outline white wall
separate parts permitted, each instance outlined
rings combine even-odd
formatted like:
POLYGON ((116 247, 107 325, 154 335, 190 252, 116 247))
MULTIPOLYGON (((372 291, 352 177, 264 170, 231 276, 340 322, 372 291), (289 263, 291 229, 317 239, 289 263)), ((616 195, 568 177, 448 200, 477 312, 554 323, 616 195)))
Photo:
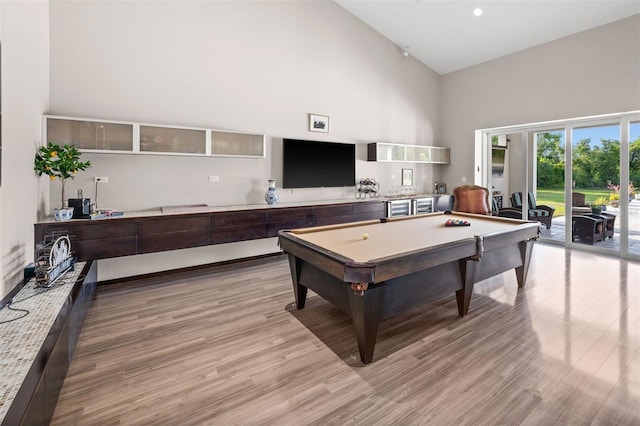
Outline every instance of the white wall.
POLYGON ((2 90, 2 183, 0 189, 0 272, 2 279, 0 286, 0 298, 21 281, 24 266, 33 260, 33 224, 38 221, 37 213, 48 196, 48 182, 37 178, 32 168, 36 147, 41 141, 41 115, 48 110, 49 81, 49 1, 4 1, 0 2, 0 41, 2 45, 2 90))
MULTIPOLYGON (((397 47, 333 2, 236 2, 56 1, 51 4, 51 113, 85 117, 216 128, 267 134, 267 159, 261 160, 85 154, 94 166, 67 184, 70 197, 81 187, 85 196, 94 197, 93 176, 109 176, 109 183, 100 186, 98 207, 130 210, 177 204, 200 203, 215 205, 263 202, 268 178, 281 179, 281 141, 283 137, 358 143, 356 177, 373 177, 381 180, 383 192, 400 183, 401 164, 387 165, 366 162, 365 142, 382 141, 425 145, 438 144, 439 102, 439 76, 412 57, 405 58, 397 47), (311 112, 330 116, 330 134, 308 132, 307 114, 311 112), (208 183, 208 175, 220 175, 220 183, 208 183)), ((281 202, 353 197, 353 188, 280 191, 281 202)), ((432 166, 414 165, 416 185, 431 188, 432 166)), ((59 185, 52 184, 51 200, 59 200, 59 185)))
MULTIPOLYGON (((451 147, 452 165, 441 170, 440 179, 452 186, 458 185, 463 177, 473 176, 474 130, 526 123, 635 110, 640 109, 640 14, 632 17, 459 71, 442 77, 441 127, 442 145, 451 147)), ((511 161, 517 160, 510 151, 511 161)))

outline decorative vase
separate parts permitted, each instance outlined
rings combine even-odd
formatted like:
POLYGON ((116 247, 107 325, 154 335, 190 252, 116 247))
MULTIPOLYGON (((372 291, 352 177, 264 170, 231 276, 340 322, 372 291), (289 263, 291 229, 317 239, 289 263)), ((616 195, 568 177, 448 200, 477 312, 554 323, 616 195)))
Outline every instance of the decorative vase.
POLYGON ((278 200, 278 196, 275 185, 276 181, 275 179, 269 179, 268 182, 269 182, 269 186, 267 191, 265 194, 265 200, 268 204, 272 205, 276 204, 278 200))

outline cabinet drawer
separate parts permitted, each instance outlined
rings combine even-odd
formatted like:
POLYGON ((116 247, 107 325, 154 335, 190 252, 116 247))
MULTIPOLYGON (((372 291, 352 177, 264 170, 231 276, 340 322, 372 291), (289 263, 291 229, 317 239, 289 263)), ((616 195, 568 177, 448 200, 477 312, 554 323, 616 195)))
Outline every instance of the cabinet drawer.
POLYGON ((352 204, 344 204, 346 205, 332 206, 326 206, 318 207, 314 208, 314 219, 322 218, 342 216, 348 216, 353 214, 353 208, 352 204))
POLYGON ((161 219, 143 220, 139 221, 138 228, 138 235, 144 235, 166 233, 185 231, 193 231, 198 230, 207 231, 209 228, 210 220, 208 215, 196 216, 161 219))
POLYGON ((236 226, 214 226, 211 231, 211 244, 218 244, 264 238, 267 236, 267 228, 265 223, 255 224, 236 226))
POLYGON ((87 240, 75 241, 71 238, 72 249, 76 254, 79 261, 86 261, 104 258, 116 257, 136 254, 137 250, 136 245, 137 239, 135 235, 131 236, 107 238, 96 240, 87 240))
POLYGON ((281 209, 276 209, 267 212, 267 223, 288 222, 293 222, 313 219, 313 208, 283 208, 281 209))
POLYGON ((41 235, 43 237, 53 232, 62 231, 68 232, 76 241, 118 237, 125 236, 135 236, 137 232, 137 225, 135 221, 119 219, 99 221, 64 222, 42 225, 40 235, 36 229, 36 239, 41 235))
POLYGON ((266 211, 249 211, 245 212, 215 213, 211 218, 213 229, 219 229, 226 226, 243 225, 255 225, 260 224, 264 225, 266 222, 266 211))
POLYGON ((204 230, 194 230, 179 232, 171 232, 154 234, 138 235, 138 254, 149 253, 186 248, 205 246, 210 244, 210 240, 209 229, 204 230))
POLYGON ((290 229, 310 227, 313 226, 313 208, 291 208, 289 209, 278 209, 277 211, 267 212, 267 237, 274 237, 278 235, 278 231, 284 229, 290 229))
POLYGON ((384 217, 385 211, 385 201, 380 201, 378 202, 357 203, 353 205, 353 215, 359 214, 366 213, 378 213, 381 215, 380 218, 384 217))
POLYGON ((314 226, 320 226, 331 225, 335 224, 348 223, 353 221, 353 215, 350 215, 344 216, 336 216, 315 218, 314 222, 314 226))

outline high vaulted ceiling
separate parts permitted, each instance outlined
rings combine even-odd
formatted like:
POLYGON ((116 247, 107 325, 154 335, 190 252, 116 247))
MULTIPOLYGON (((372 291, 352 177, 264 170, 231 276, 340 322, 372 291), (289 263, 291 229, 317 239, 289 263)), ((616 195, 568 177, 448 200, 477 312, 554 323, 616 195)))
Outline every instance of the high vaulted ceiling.
POLYGON ((393 42, 398 45, 400 55, 405 47, 408 53, 440 74, 445 74, 586 30, 640 13, 640 0, 479 0, 475 1, 463 0, 334 0, 341 6, 393 42), (479 7, 484 13, 478 17, 474 16, 473 11, 479 7))

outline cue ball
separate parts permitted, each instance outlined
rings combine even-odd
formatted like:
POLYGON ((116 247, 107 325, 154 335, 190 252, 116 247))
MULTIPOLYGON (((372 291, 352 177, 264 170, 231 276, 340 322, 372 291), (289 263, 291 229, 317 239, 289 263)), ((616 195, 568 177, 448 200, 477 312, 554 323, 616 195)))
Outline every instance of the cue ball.
POLYGON ((365 240, 369 238, 369 234, 368 233, 364 233, 362 236, 363 239, 365 240))

